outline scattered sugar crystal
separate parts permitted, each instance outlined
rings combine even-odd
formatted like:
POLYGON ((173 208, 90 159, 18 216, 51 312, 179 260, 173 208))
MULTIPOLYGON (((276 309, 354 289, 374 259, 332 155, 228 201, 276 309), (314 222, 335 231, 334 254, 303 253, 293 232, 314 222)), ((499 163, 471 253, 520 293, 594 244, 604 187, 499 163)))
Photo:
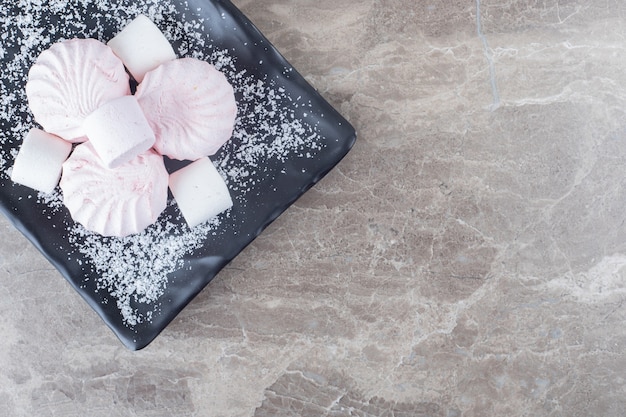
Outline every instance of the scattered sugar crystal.
MULTIPOLYGON (((198 14, 199 9, 179 8, 175 1, 149 0, 140 3, 133 0, 56 0, 52 2, 41 0, 17 0, 0 8, 0 60, 0 177, 6 181, 24 135, 31 127, 37 127, 28 108, 24 91, 28 70, 39 54, 59 40, 77 37, 92 37, 106 42, 104 28, 115 34, 139 14, 144 14, 156 23, 175 47, 177 57, 188 56, 208 61, 224 72, 235 89, 239 109, 232 141, 225 146, 226 150, 214 162, 230 187, 238 196, 236 204, 246 204, 246 193, 260 193, 258 178, 263 175, 285 175, 285 170, 267 173, 267 161, 273 160, 283 162, 292 157, 313 157, 325 144, 315 128, 303 123, 294 112, 294 105, 302 97, 292 98, 276 81, 257 77, 238 65, 236 54, 215 47, 204 30, 207 25, 222 23, 203 19, 198 14)), ((66 229, 59 233, 65 237, 67 243, 57 250, 66 252, 69 260, 85 268, 85 282, 92 271, 96 273, 98 290, 107 294, 103 302, 114 300, 127 326, 131 327, 150 320, 160 311, 162 297, 168 285, 168 275, 185 267, 183 260, 220 231, 222 215, 190 230, 183 221, 162 216, 159 221, 141 233, 123 238, 106 238, 93 233, 74 223, 53 225, 66 229), (139 313, 137 305, 142 305, 145 313, 139 313)), ((32 203, 41 206, 43 222, 64 208, 59 188, 49 194, 39 193, 32 203)), ((284 68, 283 73, 288 74, 293 68, 284 68)))

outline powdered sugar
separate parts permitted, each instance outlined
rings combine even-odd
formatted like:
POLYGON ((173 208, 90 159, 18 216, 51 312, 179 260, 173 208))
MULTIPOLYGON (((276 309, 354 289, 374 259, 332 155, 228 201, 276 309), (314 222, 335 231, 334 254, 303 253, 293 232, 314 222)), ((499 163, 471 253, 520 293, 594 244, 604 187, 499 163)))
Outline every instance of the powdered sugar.
MULTIPOLYGON (((234 88, 238 102, 238 115, 232 140, 213 160, 232 192, 236 194, 236 204, 245 205, 247 193, 259 193, 259 176, 270 181, 277 175, 284 175, 284 171, 268 168, 268 161, 284 162, 290 158, 312 158, 325 144, 315 128, 303 122, 299 112, 312 105, 298 97, 292 97, 274 81, 252 74, 240 65, 233 51, 216 48, 205 30, 206 25, 224 25, 225 15, 218 21, 205 21, 198 11, 172 1, 151 0, 144 2, 127 1, 57 0, 53 2, 38 0, 21 0, 0 10, 0 58, 3 64, 0 71, 0 176, 6 178, 23 137, 28 130, 36 125, 27 106, 24 91, 28 70, 40 52, 59 40, 75 37, 90 37, 106 41, 105 32, 115 33, 139 14, 145 14, 157 24, 172 43, 179 57, 188 56, 208 61, 224 72, 234 88)), ((96 289, 114 300, 125 324, 130 327, 152 319, 159 311, 162 297, 168 285, 170 274, 185 267, 185 257, 202 248, 215 234, 219 234, 222 223, 231 214, 227 212, 210 221, 190 230, 179 215, 163 214, 156 223, 141 233, 124 238, 106 238, 90 232, 74 222, 62 225, 67 243, 58 249, 66 252, 68 261, 80 263, 85 272, 85 277, 97 275, 96 289)), ((32 202, 41 206, 42 222, 64 209, 59 187, 51 194, 39 194, 32 202)), ((174 202, 170 200, 168 213, 177 213, 174 202)))

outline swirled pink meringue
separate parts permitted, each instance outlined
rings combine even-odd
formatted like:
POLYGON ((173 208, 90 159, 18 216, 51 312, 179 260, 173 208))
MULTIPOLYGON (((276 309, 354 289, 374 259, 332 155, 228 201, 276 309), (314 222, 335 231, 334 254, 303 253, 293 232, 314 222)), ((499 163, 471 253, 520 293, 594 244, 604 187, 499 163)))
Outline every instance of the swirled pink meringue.
POLYGON ((132 160, 114 169, 107 168, 94 150, 89 141, 76 146, 69 159, 63 165, 63 171, 60 183, 64 202, 74 220, 82 225, 87 229, 105 236, 116 236, 121 237, 140 232, 156 221, 160 213, 166 208, 168 192, 168 176, 162 156, 151 150, 139 155, 132 160))
POLYGON ((130 94, 129 77, 125 70, 122 62, 106 44, 94 39, 72 39, 53 44, 50 48, 41 53, 29 71, 26 92, 29 106, 37 122, 47 131, 72 142, 81 142, 85 140, 82 124, 85 117, 102 105, 115 98, 130 94))
POLYGON ((231 137, 237 112, 233 88, 222 73, 209 63, 193 58, 182 58, 167 62, 147 73, 137 89, 136 95, 139 103, 155 134, 156 140, 154 147, 158 152, 171 158, 181 160, 196 160, 202 157, 212 155, 231 137))

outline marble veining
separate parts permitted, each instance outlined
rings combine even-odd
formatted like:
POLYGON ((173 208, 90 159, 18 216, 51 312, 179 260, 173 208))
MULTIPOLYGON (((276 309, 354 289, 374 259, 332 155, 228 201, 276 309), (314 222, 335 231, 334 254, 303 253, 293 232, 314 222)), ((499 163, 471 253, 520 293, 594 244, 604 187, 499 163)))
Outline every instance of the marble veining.
POLYGON ((238 0, 234 1, 285 56, 358 130, 359 140, 346 158, 237 257, 150 346, 140 352, 128 352, 46 260, 2 217, 0 251, 0 415, 16 416, 421 416, 428 417, 529 416, 626 416, 626 160, 626 1, 528 0, 425 1, 395 0, 336 1, 238 0))

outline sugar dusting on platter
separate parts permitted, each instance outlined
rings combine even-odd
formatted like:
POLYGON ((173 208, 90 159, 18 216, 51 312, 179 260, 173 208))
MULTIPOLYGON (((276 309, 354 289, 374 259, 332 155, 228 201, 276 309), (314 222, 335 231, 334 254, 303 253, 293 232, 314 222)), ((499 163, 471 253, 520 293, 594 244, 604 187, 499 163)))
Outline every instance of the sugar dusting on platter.
MULTIPOLYGON (((27 106, 24 89, 29 68, 41 52, 57 41, 74 37, 99 39, 106 42, 105 27, 112 33, 117 32, 139 14, 144 14, 155 22, 174 46, 179 57, 187 56, 205 60, 223 71, 237 94, 238 114, 232 140, 212 159, 235 198, 235 205, 246 205, 246 194, 260 192, 258 178, 265 176, 270 180, 277 175, 284 175, 284 170, 271 168, 290 158, 313 158, 324 146, 324 139, 313 126, 303 123, 296 110, 305 115, 308 103, 290 95, 272 80, 254 75, 239 65, 235 56, 227 50, 216 48, 206 34, 205 25, 219 25, 224 23, 205 20, 187 6, 184 11, 169 1, 155 0, 145 2, 88 0, 21 0, 0 10, 0 58, 5 63, 0 70, 0 178, 8 178, 12 164, 23 137, 30 128, 37 126, 27 106), (87 24, 81 16, 88 16, 94 24, 87 24)), ((97 276, 96 291, 106 292, 109 302, 115 302, 126 326, 131 327, 152 320, 153 314, 159 314, 160 300, 167 287, 169 274, 185 267, 184 258, 204 246, 207 239, 219 234, 222 221, 229 216, 229 211, 190 230, 175 209, 165 211, 157 222, 141 233, 123 238, 103 237, 88 231, 76 222, 64 224, 66 244, 59 248, 71 260, 81 263, 86 276, 97 276)), ((33 199, 33 204, 41 205, 42 219, 64 209, 58 186, 52 194, 37 193, 24 188, 23 198, 33 199)), ((168 208, 176 204, 170 199, 168 208)))

